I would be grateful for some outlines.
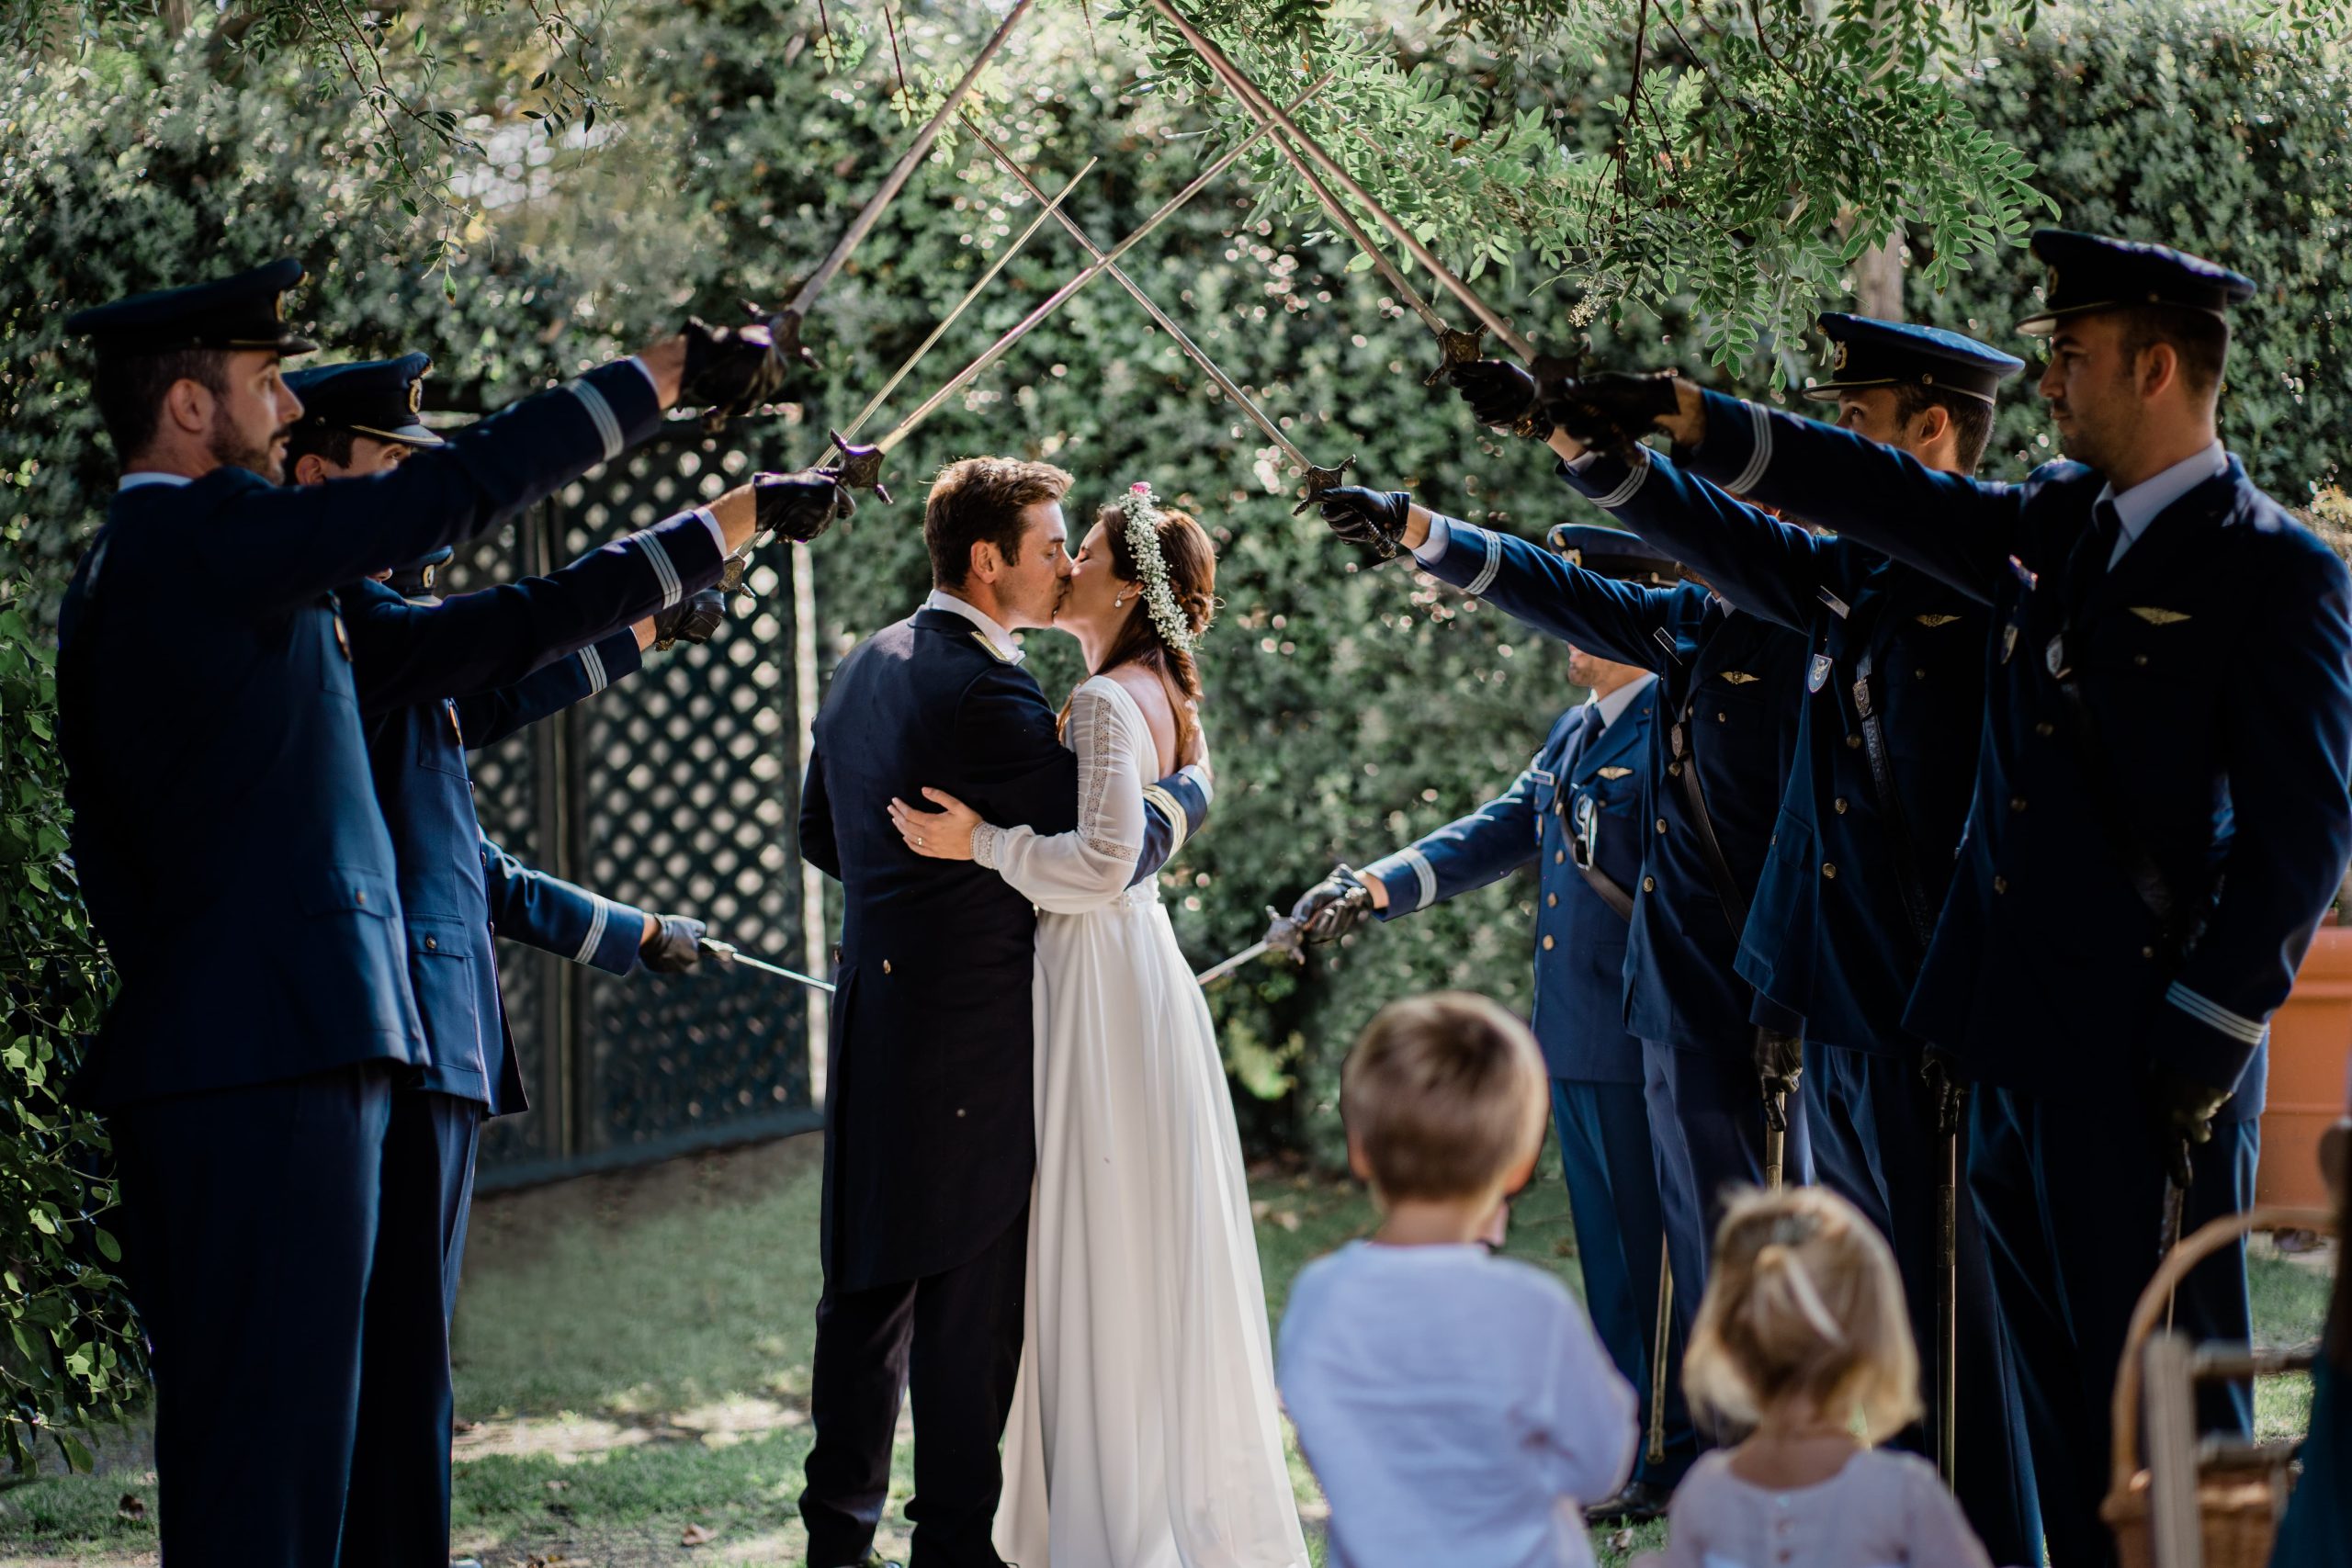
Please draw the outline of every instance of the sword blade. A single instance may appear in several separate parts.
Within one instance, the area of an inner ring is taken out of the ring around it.
[[[1106,262],[1107,272],[1172,340],[1297,468],[1305,471],[1315,466],[1227,373],[1121,268]],[[1044,197],[1029,175],[1001,146],[987,135],[967,112],[963,117],[967,127],[989,154],[1034,197]],[[1051,215],[1098,262],[1105,261],[1105,254],[1080,224],[1057,206]]]
[[[1057,194],[1048,199],[1033,186],[1028,187],[1044,206],[1028,225],[999,255],[961,299],[938,321],[929,334],[842,433],[843,439],[852,439],[956,321],[1025,245],[1049,216],[1060,216],[1060,205],[1100,161],[1091,157]]]
[[[1271,120],[1345,193],[1366,209],[1387,233],[1524,361],[1537,357],[1533,344],[1516,331],[1312,140],[1228,58],[1216,44],[1195,28],[1170,0],[1148,0],[1263,124]],[[1365,245],[1366,252],[1379,264],[1377,254]]]
[[[1262,955],[1271,949],[1267,941],[1260,941],[1195,976],[1196,984],[1204,987],[1222,979]]]
[[[790,980],[806,987],[830,994],[835,993],[837,987],[833,984],[741,952],[731,944],[705,937],[698,944],[705,954],[732,964],[739,964]]]
[[[963,103],[984,68],[1005,43],[1035,0],[1018,0],[980,51],[967,72],[887,175],[884,184],[855,218],[812,275],[806,280],[783,313],[788,317],[804,317],[819,295],[879,218],[884,209],[928,154],[940,131]]]
[[[993,365],[1006,352],[1068,299],[1110,266],[1221,174],[1268,130],[1262,125],[1204,170],[1102,257],[1077,274],[892,429],[874,443],[876,452],[887,454],[954,395]],[[1302,105],[1331,80],[1329,73],[1311,86],[1298,101]]]

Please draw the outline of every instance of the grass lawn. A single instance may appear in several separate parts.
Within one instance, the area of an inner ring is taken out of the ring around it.
[[[455,1488],[457,1545],[492,1563],[607,1568],[665,1563],[798,1563],[803,1536],[794,1507],[810,1436],[805,1411],[817,1269],[818,1145],[802,1138],[485,1201],[478,1207],[456,1346],[459,1433]],[[153,1562],[153,1480],[136,1431],[102,1441],[98,1475],[42,1478],[0,1493],[0,1564],[66,1559],[119,1564]],[[1352,1185],[1269,1174],[1253,1183],[1270,1311],[1278,1321],[1291,1280],[1304,1263],[1371,1227],[1372,1209]],[[2315,1269],[2265,1254],[2254,1262],[2256,1320],[2266,1341],[2295,1344],[2315,1336],[2325,1307],[2325,1280]],[[1554,1164],[1516,1213],[1510,1251],[1578,1281],[1572,1231]],[[2266,1435],[2301,1429],[2310,1393],[2300,1379],[2264,1382],[2258,1417]],[[902,1443],[882,1544],[885,1553],[904,1554],[908,1454]],[[1292,1472],[1319,1563],[1322,1506],[1311,1476],[1294,1453]],[[1656,1526],[1631,1540],[1602,1531],[1595,1539],[1604,1565],[1659,1541]]]

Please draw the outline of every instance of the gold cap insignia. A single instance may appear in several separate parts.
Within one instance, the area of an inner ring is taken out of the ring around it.
[[[410,381],[408,388],[408,408],[411,414],[418,414],[421,410],[422,378]]]
[[[273,295],[273,307],[274,318],[280,322],[285,320],[285,310],[283,294]]]
[[[1758,681],[1759,677],[1752,673],[1741,671],[1727,671],[1724,672],[1723,679],[1735,685],[1741,685]]]
[[[1620,766],[1605,766],[1596,770],[1600,778],[1611,781],[1628,776],[1634,772],[1631,768]]]
[[[1939,627],[1958,621],[1962,618],[1959,615],[1946,614],[1923,614],[1915,617],[1917,623],[1926,627],[1932,628]]]
[[[2131,606],[2131,613],[2151,625],[2160,626],[2174,625],[2192,618],[2188,614],[2157,606]]]
[[[1847,367],[1849,353],[1849,344],[1841,339],[1834,344],[1831,362],[1831,368],[1834,373],[1841,372]]]

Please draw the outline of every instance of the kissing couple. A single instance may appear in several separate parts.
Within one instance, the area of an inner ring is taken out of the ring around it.
[[[912,1568],[1302,1568],[1307,1561],[1284,1460],[1263,1295],[1235,1120],[1209,1014],[1158,897],[1158,872],[1205,818],[1211,788],[1193,648],[1213,615],[1215,557],[1206,531],[1139,483],[1101,509],[1073,556],[1062,506],[1073,477],[1047,464],[983,457],[949,465],[932,485],[923,522],[934,587],[918,613],[873,635],[842,660],[818,714],[800,818],[802,852],[845,887],[829,1047],[822,1227],[824,1278],[812,1368],[813,1445],[800,1502],[812,1568],[873,1564],[901,1398],[910,1390],[915,1431]],[[1023,665],[1012,631],[1051,627],[1076,637],[1090,671],[1057,716]]]

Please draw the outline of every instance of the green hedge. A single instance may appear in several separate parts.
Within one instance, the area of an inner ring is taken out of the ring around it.
[[[738,297],[781,299],[870,188],[905,133],[887,104],[888,51],[839,76],[792,47],[817,15],[765,0],[625,1],[610,33],[640,100],[625,147],[538,163],[527,132],[481,128],[503,164],[496,224],[447,281],[384,258],[423,253],[426,224],[372,215],[367,115],[287,63],[232,90],[197,74],[202,29],[184,48],[28,71],[0,84],[0,318],[15,357],[0,386],[0,483],[27,607],[45,616],[112,480],[61,318],[74,304],[292,250],[313,272],[294,312],[340,350],[435,352],[436,400],[489,407],[631,344],[689,307],[724,314]],[[918,522],[922,477],[951,457],[988,449],[1045,455],[1078,472],[1085,502],[1142,477],[1199,513],[1221,538],[1224,611],[1203,652],[1222,789],[1213,829],[1190,844],[1167,889],[1186,950],[1204,964],[1256,938],[1265,917],[1340,857],[1363,862],[1474,806],[1507,783],[1575,692],[1556,647],[1396,566],[1363,569],[1289,509],[1292,485],[1251,432],[1113,287],[1096,285],[892,456],[896,504],[869,503],[816,550],[828,655],[912,607],[925,585]],[[2335,317],[2346,283],[2340,183],[2352,165],[2352,78],[2335,55],[2282,56],[2244,41],[2205,12],[2140,6],[2059,17],[1967,86],[1985,125],[2039,156],[2069,222],[2177,237],[2261,276],[2267,292],[2246,317],[2229,429],[2263,481],[2293,500],[2340,471],[2351,392]],[[1449,394],[1419,386],[1429,342],[1336,247],[1243,225],[1251,195],[1228,178],[1130,256],[1130,271],[1322,462],[1354,456],[1359,478],[1532,534],[1574,513],[1537,448],[1474,434]],[[1333,1153],[1335,1066],[1351,1034],[1387,998],[1446,984],[1526,1001],[1532,886],[1516,878],[1355,940],[1301,972],[1261,964],[1213,998],[1252,1146]],[[810,323],[824,364],[772,466],[808,463],[1029,213],[999,205],[1004,184],[971,145],[951,145],[897,201]],[[1102,156],[1068,209],[1107,244],[1189,179],[1204,154],[1186,120],[1136,81],[1113,33],[1095,55],[1073,19],[1051,18],[985,110],[1046,185]],[[1075,248],[1049,225],[937,351],[898,409],[1003,330],[1074,269]],[[2039,276],[2012,254],[1914,309],[2005,343]],[[1694,322],[1596,328],[1604,358],[1657,365],[1698,339]],[[963,56],[986,22],[951,27],[937,9],[914,18],[908,49],[936,67]],[[2041,417],[2019,398],[2003,412],[1997,466],[2015,472],[2041,452]],[[16,1224],[0,1208],[0,1254],[36,1258],[44,1282],[73,1267]],[[51,1078],[74,1057],[83,1011],[32,1031]],[[0,902],[21,898],[57,848],[37,834],[0,884]],[[1057,696],[1079,673],[1069,643],[1035,637],[1036,673]],[[53,766],[17,798],[54,828]],[[1590,111],[1618,86],[1600,71],[1571,105]],[[42,1396],[62,1420],[82,1397]]]

